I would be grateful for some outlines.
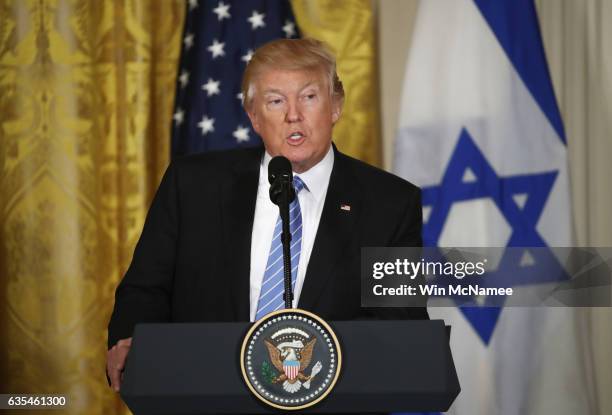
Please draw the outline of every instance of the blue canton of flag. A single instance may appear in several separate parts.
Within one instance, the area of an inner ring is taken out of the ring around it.
[[[288,0],[211,1],[205,0],[188,0],[187,7],[180,65],[178,75],[172,127],[172,156],[207,151],[252,146],[261,143],[260,139],[252,129],[248,117],[242,107],[240,89],[243,72],[254,51],[264,43],[282,37],[290,38],[297,37],[298,31]]]

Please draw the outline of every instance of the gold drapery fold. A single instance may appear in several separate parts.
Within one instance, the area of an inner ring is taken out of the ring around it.
[[[336,54],[338,63],[338,71],[346,92],[346,98],[341,119],[334,129],[334,141],[340,149],[350,155],[374,165],[381,166],[381,149],[377,70],[376,41],[374,29],[374,19],[370,0],[292,0],[291,4],[302,36],[312,37],[326,42]]]
[[[170,124],[185,5],[183,0],[113,0],[103,1],[55,0],[5,1],[0,1],[0,236],[0,341],[2,345],[0,389],[3,393],[57,393],[69,395],[70,405],[67,413],[100,414],[115,413],[123,407],[104,379],[106,327],[112,306],[115,286],[128,265],[150,201],[168,160]]]

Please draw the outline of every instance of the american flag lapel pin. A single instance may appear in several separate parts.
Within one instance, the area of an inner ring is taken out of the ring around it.
[[[340,207],[341,210],[346,211],[351,211],[351,206],[347,204],[341,204]]]

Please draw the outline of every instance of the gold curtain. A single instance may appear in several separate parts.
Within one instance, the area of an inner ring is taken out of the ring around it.
[[[338,63],[338,71],[346,92],[346,97],[342,117],[334,129],[334,141],[341,150],[352,156],[377,166],[382,166],[381,151],[376,42],[374,31],[374,18],[372,10],[371,0],[292,0],[292,7],[302,36],[313,37],[326,42],[336,54]]]
[[[13,0],[0,0],[0,295],[1,393],[55,393],[69,395],[69,413],[106,414],[123,410],[121,402],[107,387],[104,372],[106,329],[117,282],[128,265],[149,204],[168,160],[170,124],[185,5],[183,0]]]

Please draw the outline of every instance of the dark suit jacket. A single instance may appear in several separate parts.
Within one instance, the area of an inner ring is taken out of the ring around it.
[[[249,321],[250,305],[250,253],[252,229],[259,176],[259,169],[263,148],[199,154],[173,161],[166,171],[148,214],[141,237],[136,247],[131,265],[116,291],[114,309],[109,326],[109,348],[122,338],[130,337],[137,322],[157,322]],[[328,320],[343,320],[367,318],[421,319],[428,318],[425,308],[396,309],[368,309],[360,307],[360,248],[366,246],[422,246],[420,189],[402,179],[340,153],[334,147],[335,160],[320,222],[298,306],[313,312]],[[350,211],[339,209],[342,204],[350,206]]]

